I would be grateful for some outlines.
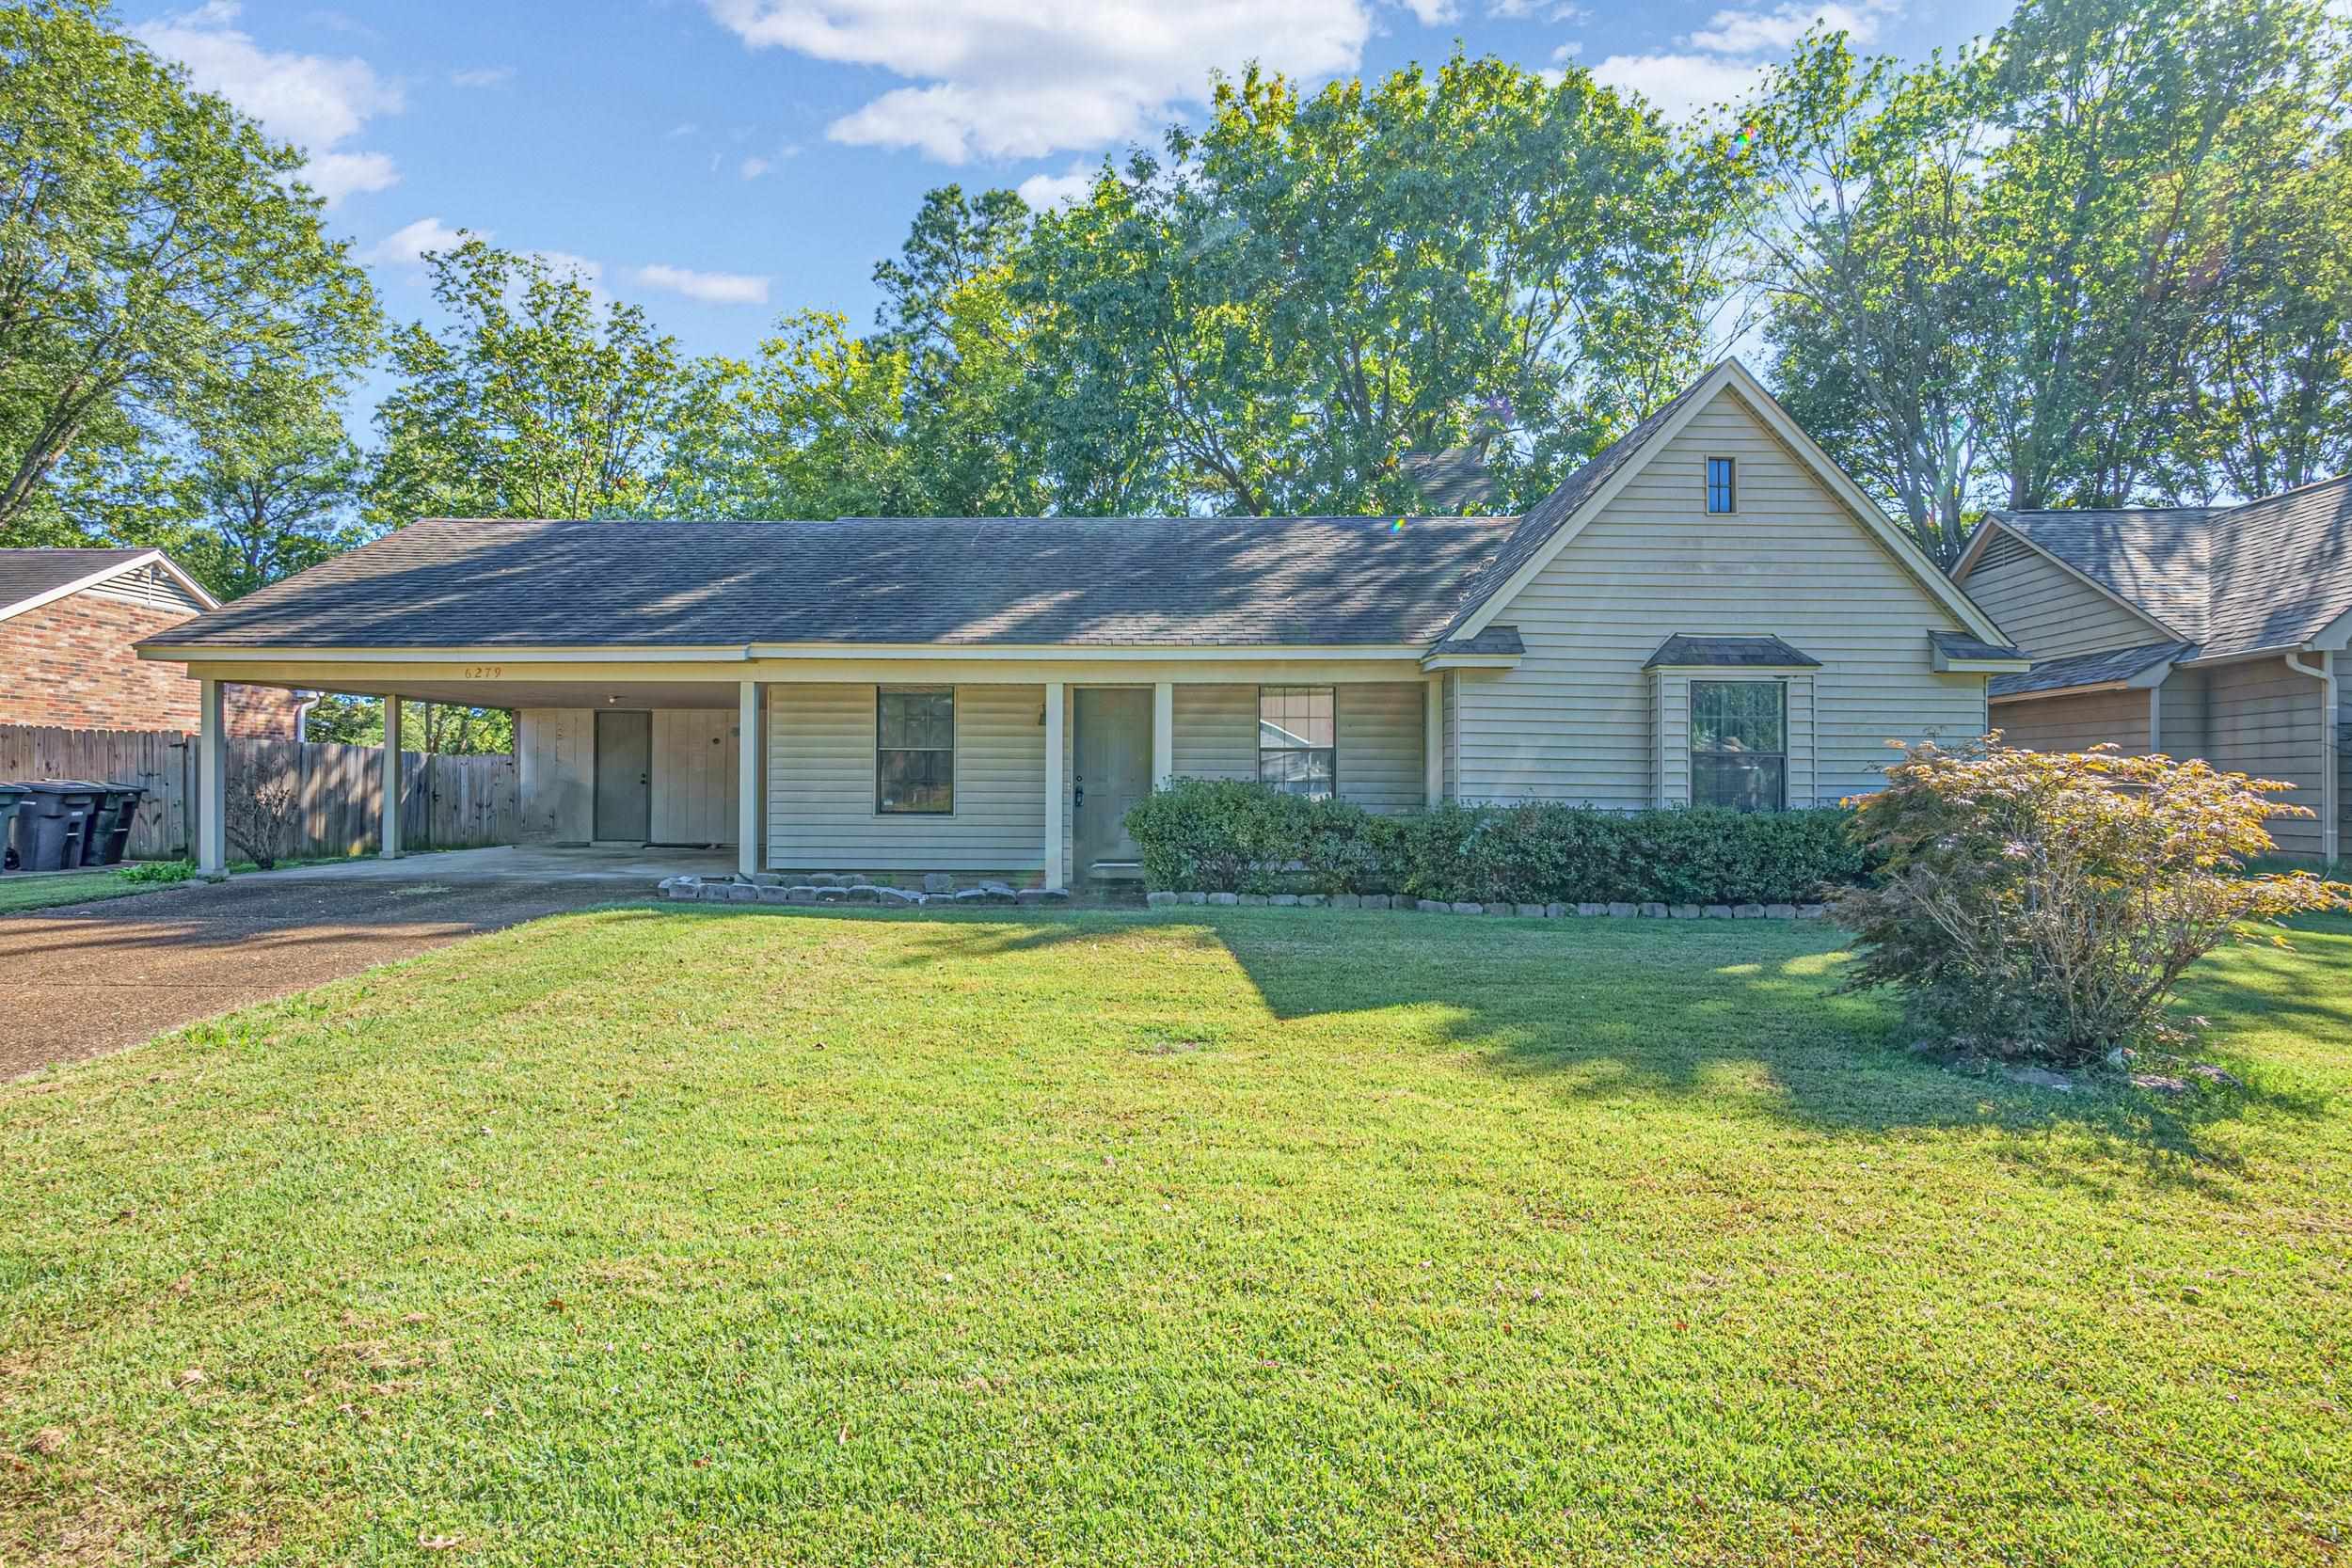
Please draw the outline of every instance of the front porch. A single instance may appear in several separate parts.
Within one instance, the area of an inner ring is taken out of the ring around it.
[[[931,648],[904,657],[756,657],[747,649],[729,666],[681,657],[629,664],[532,651],[485,663],[352,650],[308,659],[200,663],[199,862],[209,870],[226,864],[220,690],[227,681],[352,691],[384,699],[388,755],[398,754],[405,704],[422,700],[515,710],[524,846],[584,846],[637,852],[667,872],[688,869],[681,857],[723,850],[739,874],[852,872],[914,886],[930,872],[1056,889],[1131,882],[1140,868],[1121,823],[1129,808],[1169,776],[1281,780],[1299,789],[1329,789],[1375,810],[1405,810],[1440,796],[1444,675],[1423,672],[1417,656],[1287,650],[1279,657],[1120,657],[1101,650],[1081,658],[952,657]],[[404,854],[398,810],[385,813],[380,855]]]

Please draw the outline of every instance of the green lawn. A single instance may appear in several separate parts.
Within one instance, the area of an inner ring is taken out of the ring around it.
[[[2246,1091],[2064,1096],[1956,1075],[1909,1056],[1884,1004],[1834,995],[1836,933],[1765,923],[1515,922],[1280,911],[932,918],[687,909],[572,915],[470,942],[0,1094],[0,1561],[515,1563],[2317,1563],[2342,1560],[2352,1511],[2352,922],[2210,963],[2196,990]]]
[[[0,876],[0,913],[95,901],[154,891],[158,883],[135,881],[125,878],[119,869],[102,869],[66,874]]]

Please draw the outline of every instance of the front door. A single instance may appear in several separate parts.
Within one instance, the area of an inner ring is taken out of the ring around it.
[[[1083,879],[1098,863],[1135,863],[1140,853],[1123,827],[1127,812],[1150,793],[1152,693],[1144,689],[1080,689],[1075,692],[1075,731],[1073,740],[1074,848],[1077,873]]]
[[[650,792],[651,713],[644,711],[597,710],[595,723],[594,833],[595,840],[643,844],[650,838]]]

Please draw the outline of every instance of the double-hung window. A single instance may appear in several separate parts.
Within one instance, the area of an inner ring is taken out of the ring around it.
[[[1752,811],[1779,811],[1787,807],[1787,683],[1779,680],[1711,681],[1695,679],[1691,683],[1690,752],[1692,804]]]
[[[1262,782],[1284,792],[1314,799],[1327,798],[1335,792],[1335,699],[1333,687],[1261,687],[1259,694],[1259,776]]]
[[[952,688],[881,689],[877,690],[876,813],[886,815],[951,815],[954,809],[955,693]]]

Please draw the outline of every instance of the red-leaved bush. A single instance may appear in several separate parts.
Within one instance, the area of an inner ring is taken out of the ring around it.
[[[1918,745],[1887,770],[1888,787],[1860,800],[1853,830],[1884,870],[1876,884],[1838,894],[1831,912],[1860,938],[1864,957],[1848,988],[1892,987],[1902,993],[1915,1024],[1932,1038],[1976,1054],[2073,1065],[2165,1037],[2164,1008],[2178,980],[2194,960],[2226,941],[2257,939],[2259,923],[2342,905],[2352,890],[2306,873],[2250,875],[2247,863],[2275,848],[2265,818],[2313,814],[2273,798],[2292,786],[2160,756],[2126,757],[2106,747],[2074,754],[2005,748],[1995,733],[1958,750]]]

